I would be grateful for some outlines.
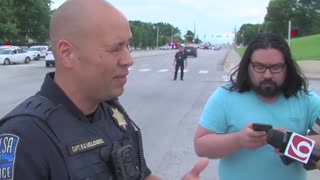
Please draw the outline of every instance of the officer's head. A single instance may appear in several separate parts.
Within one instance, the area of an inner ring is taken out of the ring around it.
[[[86,101],[92,101],[95,103],[120,96],[123,92],[125,84],[127,80],[128,71],[128,67],[132,65],[133,61],[128,48],[129,43],[132,37],[129,24],[127,20],[123,14],[109,3],[103,0],[68,0],[54,12],[51,19],[50,26],[50,38],[52,43],[53,51],[56,61],[56,69],[55,80],[60,87],[69,94],[72,93],[77,97],[85,98]]]
[[[178,48],[180,52],[183,52],[184,51],[184,47],[181,45],[180,44]]]

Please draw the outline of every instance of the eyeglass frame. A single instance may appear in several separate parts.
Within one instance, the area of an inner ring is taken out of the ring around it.
[[[258,62],[254,62],[250,61],[250,63],[252,66],[255,72],[260,73],[264,73],[268,70],[267,69],[269,69],[269,71],[273,74],[281,73],[286,65],[286,63],[279,63],[268,66],[267,66],[264,64]],[[257,66],[260,66],[264,68],[264,70],[262,71],[256,69]],[[279,71],[273,71],[275,70],[271,68],[277,67],[279,66],[280,70],[279,68]]]

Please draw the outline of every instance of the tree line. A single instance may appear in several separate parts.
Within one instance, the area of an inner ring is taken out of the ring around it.
[[[255,34],[262,32],[272,32],[277,33],[281,35],[286,38],[289,34],[289,20],[291,23],[291,29],[295,32],[293,37],[298,37],[316,34],[320,34],[320,0],[271,0],[268,5],[267,9],[267,13],[262,24],[243,24],[237,32],[236,35],[236,44],[240,44],[245,45],[249,43],[252,39]]]
[[[54,10],[51,10],[51,0],[2,0],[0,6],[0,44],[30,45],[37,44],[49,44],[49,24],[51,15]],[[267,8],[267,13],[262,24],[243,24],[236,33],[235,43],[240,44],[247,44],[257,32],[273,32],[281,34],[285,37],[288,33],[288,22],[292,21],[292,28],[297,31],[297,36],[302,36],[316,34],[320,33],[320,0],[270,0],[269,4]],[[194,32],[189,30],[183,35],[180,29],[168,23],[162,22],[155,23],[143,22],[137,20],[129,22],[133,36],[131,46],[137,48],[156,48],[173,41],[181,43],[201,43],[200,39],[196,38]]]

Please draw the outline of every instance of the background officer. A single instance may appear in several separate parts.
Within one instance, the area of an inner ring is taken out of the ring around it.
[[[40,91],[20,104],[0,121],[0,179],[31,180],[42,180],[46,179],[55,180],[82,179],[100,180],[113,179],[129,180],[142,179],[159,179],[152,175],[144,159],[141,135],[139,128],[131,120],[117,100],[124,90],[124,86],[127,80],[128,69],[133,63],[128,47],[132,36],[129,24],[125,16],[110,4],[103,0],[68,0],[54,12],[51,18],[50,27],[50,38],[56,65],[55,72],[48,73],[45,78]],[[197,164],[194,169],[184,176],[184,180],[198,179],[199,174],[208,163],[207,158]]]
[[[183,80],[184,71],[184,67],[187,66],[187,56],[185,52],[184,51],[184,47],[180,45],[179,46],[179,51],[175,54],[174,61],[175,68],[174,79],[172,80],[176,80],[178,71],[180,67],[181,73],[180,80]]]

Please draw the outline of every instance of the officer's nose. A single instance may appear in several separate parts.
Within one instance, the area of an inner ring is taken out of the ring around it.
[[[120,63],[121,65],[132,66],[134,62],[130,51],[128,48],[125,48],[123,51],[123,52]]]

